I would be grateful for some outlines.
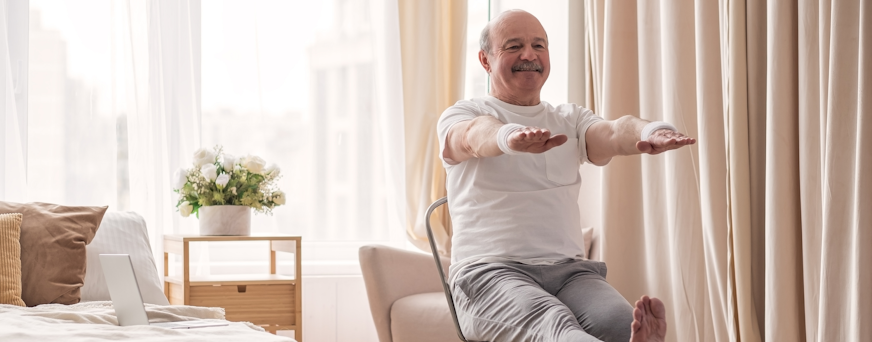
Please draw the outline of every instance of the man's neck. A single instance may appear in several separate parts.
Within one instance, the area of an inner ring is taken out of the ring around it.
[[[492,91],[490,95],[502,101],[513,105],[522,106],[533,106],[537,105],[541,102],[538,94],[528,96],[524,97],[519,96],[515,96],[511,94],[501,93],[494,91]]]

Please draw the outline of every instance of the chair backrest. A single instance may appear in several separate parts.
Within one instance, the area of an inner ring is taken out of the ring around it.
[[[438,271],[449,308],[458,336],[463,342],[468,342],[464,336],[460,327],[451,293],[450,287],[445,277],[433,234],[430,222],[431,215],[434,210],[441,205],[447,203],[447,197],[442,197],[431,204],[427,210],[425,220],[426,229],[431,250]]]

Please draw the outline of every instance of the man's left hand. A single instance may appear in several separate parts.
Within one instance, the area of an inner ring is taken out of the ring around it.
[[[655,155],[670,150],[676,149],[687,145],[691,145],[695,143],[696,139],[687,136],[679,132],[673,131],[669,129],[661,129],[653,132],[649,137],[647,141],[639,141],[636,143],[636,147],[640,152]]]

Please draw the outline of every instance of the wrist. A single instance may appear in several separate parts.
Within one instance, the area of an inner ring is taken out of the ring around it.
[[[511,123],[501,126],[496,135],[497,144],[499,148],[504,154],[511,155],[516,155],[521,154],[524,152],[516,151],[511,149],[508,144],[508,140],[511,134],[519,130],[524,128],[526,126]]]
[[[644,126],[641,132],[640,137],[640,141],[647,141],[652,133],[658,130],[663,129],[668,129],[673,131],[677,131],[676,127],[669,123],[661,121],[655,121],[649,123]]]

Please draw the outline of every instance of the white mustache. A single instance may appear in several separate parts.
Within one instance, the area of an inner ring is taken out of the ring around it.
[[[536,71],[541,72],[544,68],[539,64],[535,62],[523,62],[519,64],[512,67],[512,71]]]

